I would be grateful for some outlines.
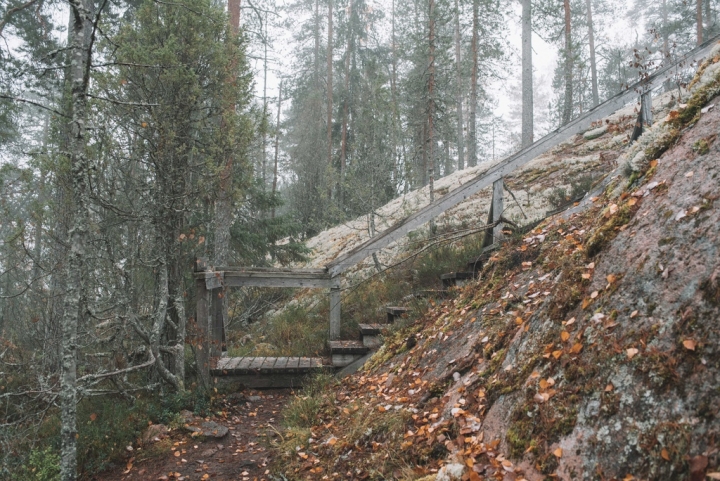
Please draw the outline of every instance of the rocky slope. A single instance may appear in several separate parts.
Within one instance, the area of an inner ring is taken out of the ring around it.
[[[432,303],[423,318],[388,335],[384,346],[361,371],[316,397],[318,418],[306,429],[289,430],[277,448],[280,468],[289,479],[422,479],[428,481],[495,479],[624,479],[720,479],[720,455],[718,451],[720,397],[720,214],[716,202],[720,196],[720,150],[716,141],[720,125],[720,108],[713,108],[720,90],[720,50],[702,67],[686,99],[628,150],[606,133],[605,147],[618,157],[618,176],[588,209],[572,216],[550,218],[524,237],[510,240],[484,266],[480,278],[440,304]],[[600,162],[568,161],[598,156],[590,140],[560,147],[550,157],[567,168]],[[467,206],[468,216],[483,218],[479,204]],[[340,234],[324,233],[341,245]],[[529,166],[517,179],[538,168]],[[541,170],[553,170],[546,161]]]

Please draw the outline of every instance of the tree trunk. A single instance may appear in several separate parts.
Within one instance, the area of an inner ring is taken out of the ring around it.
[[[332,155],[332,120],[333,98],[333,72],[332,68],[333,50],[333,0],[328,0],[328,28],[327,51],[327,159],[330,172],[333,168]]]
[[[564,8],[565,26],[564,30],[565,44],[564,74],[565,80],[565,84],[564,103],[562,119],[562,125],[568,124],[572,118],[573,104],[573,80],[572,76],[573,66],[572,40],[571,35],[571,21],[570,0],[564,0]]]
[[[434,201],[434,186],[435,152],[434,145],[435,141],[433,124],[435,112],[434,92],[435,88],[435,19],[434,15],[435,5],[435,0],[429,0],[429,15],[428,19],[429,29],[429,65],[428,72],[429,76],[428,83],[428,133],[427,138],[428,160],[428,172],[430,195],[430,202]]]
[[[455,0],[455,52],[456,74],[456,104],[457,126],[457,139],[458,161],[458,170],[464,169],[464,147],[463,124],[462,97],[462,77],[461,58],[460,17],[459,0]],[[451,172],[445,172],[446,175]]]
[[[709,37],[711,37],[713,33],[712,15],[711,6],[711,0],[705,0],[705,13],[706,35]]]
[[[233,174],[233,166],[234,162],[233,153],[228,153],[220,177],[218,198],[215,202],[215,219],[213,261],[216,265],[227,265],[230,260],[230,231],[232,220]],[[228,7],[231,32],[235,35],[239,35],[240,5],[240,0],[228,0]],[[227,118],[235,115],[235,104],[233,100],[223,107],[224,109],[222,124],[227,125]],[[228,315],[227,302],[224,298],[222,314],[224,326],[227,322]],[[234,82],[237,77],[237,65],[231,65],[232,73],[230,77],[230,82]]]
[[[320,27],[319,4],[319,0],[315,0],[315,30],[314,35],[315,39],[314,52],[314,72],[315,88],[319,90],[320,82],[319,78],[320,62]]]
[[[588,28],[588,33],[590,56],[591,75],[593,102],[593,107],[597,106],[600,102],[599,98],[597,68],[594,33],[594,29],[592,17],[592,7],[591,0],[586,0],[587,6]]]
[[[339,196],[342,203],[342,188],[345,176],[347,160],[348,138],[348,122],[350,93],[349,88],[350,66],[350,58],[353,47],[353,24],[352,20],[353,10],[353,0],[350,0],[348,8],[348,36],[345,56],[343,78],[343,105],[342,120],[341,137],[340,170],[340,189]]]
[[[234,28],[233,32],[237,35],[239,28],[241,13],[241,0],[228,0],[228,9],[230,25]]]
[[[663,64],[669,61],[669,45],[668,22],[668,15],[667,0],[662,0],[662,6],[661,10],[662,20],[662,27],[663,49]]]
[[[277,192],[278,168],[279,147],[280,127],[280,123],[282,99],[282,80],[281,78],[278,93],[278,106],[276,122],[276,135],[275,142],[274,161],[273,174],[272,193],[274,197]],[[271,213],[271,218],[275,219],[275,208],[273,205]]]
[[[534,142],[534,106],[533,83],[532,60],[532,17],[531,0],[522,0],[522,123],[521,144],[523,148],[527,147]]]
[[[262,132],[262,169],[263,191],[265,191],[267,185],[266,181],[267,161],[267,150],[268,116],[267,78],[268,70],[268,11],[265,12],[264,28],[263,45],[264,49],[263,66],[264,73],[263,78],[263,109]]]
[[[400,123],[399,112],[397,98],[397,58],[395,30],[395,9],[396,7],[395,0],[392,0],[392,7],[391,43],[392,69],[391,76],[391,97],[393,109],[393,146],[394,156],[395,188],[400,183],[401,171],[399,142],[400,134],[399,135]],[[352,7],[352,0],[350,0],[350,4]]]
[[[479,16],[479,0],[473,0],[472,42],[471,48],[472,52],[471,92],[470,99],[469,133],[468,138],[468,164],[471,168],[477,165],[477,133],[476,124],[477,104],[478,100],[477,93],[478,68]]]
[[[703,42],[703,23],[702,0],[696,0],[696,12],[697,34],[697,45],[701,45]]]
[[[77,334],[84,291],[83,272],[85,261],[86,238],[89,231],[88,193],[87,182],[91,167],[86,155],[87,92],[89,80],[89,63],[91,51],[92,0],[70,0],[70,55],[71,117],[68,151],[72,175],[72,198],[74,207],[69,234],[70,246],[62,328],[62,350],[60,402],[61,406],[61,481],[74,481],[77,476]]]

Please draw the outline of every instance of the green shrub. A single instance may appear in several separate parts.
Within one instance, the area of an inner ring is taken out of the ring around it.
[[[26,465],[23,466],[15,479],[26,481],[55,481],[60,479],[60,457],[57,449],[47,447],[43,449],[33,449],[30,453],[27,459]]]

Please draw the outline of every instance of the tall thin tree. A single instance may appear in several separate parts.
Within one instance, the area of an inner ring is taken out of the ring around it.
[[[564,49],[564,77],[565,85],[564,102],[562,114],[562,124],[564,125],[570,122],[572,116],[573,106],[573,58],[571,28],[571,19],[570,0],[564,0],[564,36],[565,40]]]
[[[593,106],[597,106],[599,103],[598,79],[596,57],[594,31],[593,19],[592,0],[586,0],[588,27],[588,36],[590,59],[591,75],[593,102]]]
[[[428,29],[429,50],[428,75],[428,102],[427,139],[426,143],[428,154],[428,174],[430,194],[430,201],[434,201],[435,151],[434,121],[435,109],[435,0],[429,0]]]
[[[70,46],[69,86],[71,94],[69,140],[68,150],[72,180],[72,191],[73,211],[69,236],[70,246],[62,332],[62,352],[60,401],[61,405],[61,481],[75,481],[77,477],[77,369],[78,327],[81,314],[81,303],[84,296],[84,270],[90,218],[88,210],[89,206],[88,178],[92,167],[86,152],[87,101],[89,79],[89,70],[92,48],[93,0],[70,0]]]
[[[332,150],[332,120],[333,98],[333,67],[332,63],[333,57],[333,0],[328,0],[328,29],[327,52],[327,155],[328,167],[331,171],[333,167]]]
[[[703,43],[703,0],[696,0],[696,12],[697,34],[697,44],[699,45]]]
[[[463,99],[462,78],[461,51],[460,9],[459,0],[455,0],[455,53],[456,75],[456,93],[457,136],[458,170],[464,169],[464,154],[463,117],[462,101]],[[449,172],[445,172],[446,176]]]
[[[472,60],[471,81],[470,104],[469,123],[468,146],[468,166],[473,167],[477,165],[477,105],[478,101],[477,88],[478,77],[479,21],[479,0],[473,0],[472,11],[472,33],[471,50]]]
[[[533,84],[532,59],[532,9],[531,0],[522,0],[522,108],[522,120],[521,143],[522,147],[524,148],[532,144],[534,140],[534,107]]]

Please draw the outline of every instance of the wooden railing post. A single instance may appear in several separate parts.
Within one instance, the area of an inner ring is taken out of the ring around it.
[[[503,177],[493,182],[492,208],[493,216],[492,221],[495,225],[493,228],[493,243],[499,242],[502,238],[502,226],[500,220],[502,216],[504,208],[503,200],[504,182]]]
[[[211,364],[221,357],[224,349],[224,320],[223,318],[224,288],[218,288],[210,291],[211,303],[209,329],[209,336]]]
[[[329,340],[332,341],[340,339],[341,327],[341,291],[339,277],[336,283],[330,289],[330,319]]]
[[[206,287],[206,282],[204,278],[196,278],[196,322],[198,331],[196,340],[194,341],[196,360],[198,369],[199,381],[205,389],[210,389],[210,348],[209,335],[210,309],[210,292]],[[207,268],[207,264],[204,259],[197,259],[195,268],[196,272],[205,272]]]
[[[652,126],[653,121],[652,104],[652,94],[651,89],[647,89],[641,96],[641,101],[642,117],[644,126]]]

